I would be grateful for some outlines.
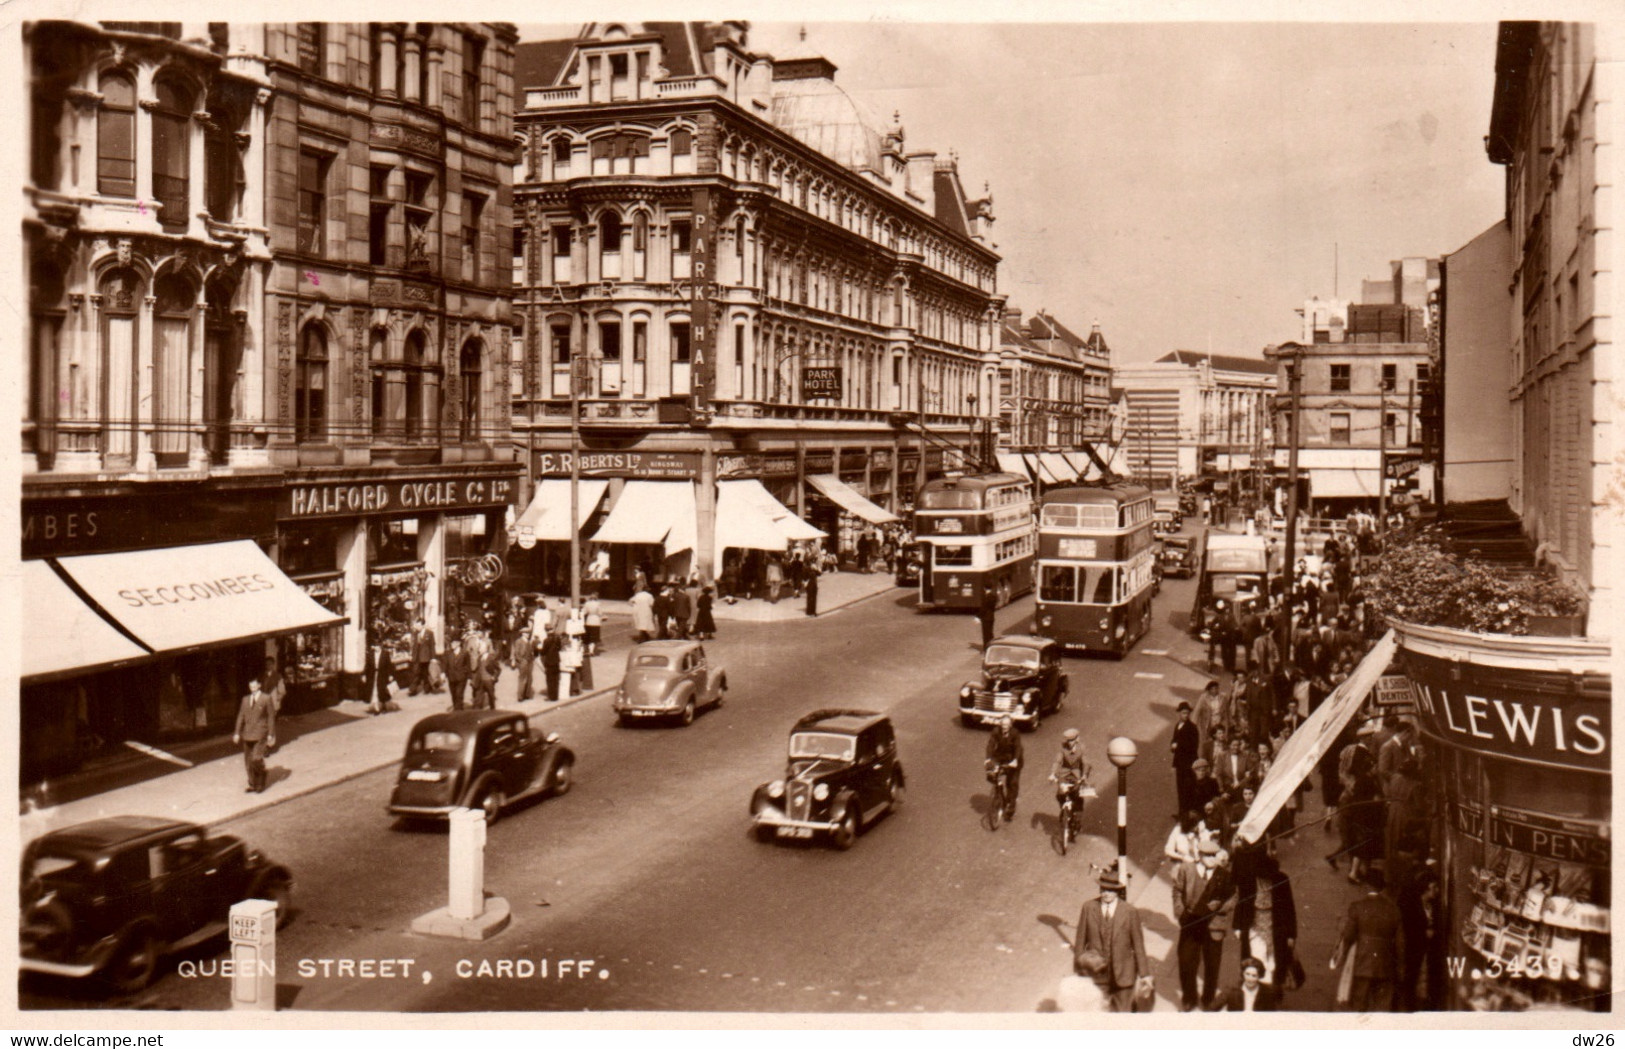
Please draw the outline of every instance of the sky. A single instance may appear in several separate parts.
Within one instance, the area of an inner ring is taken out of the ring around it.
[[[796,22],[752,20],[748,46],[759,53],[821,53],[838,67],[836,83],[884,118],[899,112],[909,151],[956,152],[965,189],[974,200],[991,188],[1001,294],[1027,315],[1044,308],[1081,335],[1098,322],[1118,362],[1148,361],[1176,349],[1257,357],[1265,345],[1299,337],[1298,309],[1308,297],[1359,299],[1361,279],[1386,279],[1391,260],[1455,251],[1501,217],[1503,173],[1483,152],[1494,88],[1495,21],[1444,24],[1256,23],[1171,22],[1095,23]],[[522,40],[574,35],[579,25],[521,26]]]

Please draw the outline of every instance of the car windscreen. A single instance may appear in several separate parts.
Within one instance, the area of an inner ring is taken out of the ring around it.
[[[1038,650],[1029,648],[994,644],[984,652],[983,662],[985,666],[1002,665],[1010,665],[1028,667],[1038,667],[1040,662]]]
[[[463,749],[464,737],[458,732],[446,730],[431,730],[423,733],[413,740],[412,751],[425,751],[443,753],[458,753]]]
[[[24,866],[24,881],[37,878],[48,878],[60,875],[76,867],[80,863],[77,857],[54,854],[48,851],[36,850],[27,855]]]
[[[639,653],[633,655],[632,667],[665,669],[671,667],[671,660],[667,655]]]
[[[1211,591],[1214,598],[1223,598],[1227,599],[1250,596],[1258,596],[1262,591],[1262,577],[1258,575],[1244,574],[1217,574],[1212,577]]]
[[[849,762],[854,758],[856,742],[854,737],[835,733],[804,732],[791,735],[789,753],[790,758],[825,758]]]

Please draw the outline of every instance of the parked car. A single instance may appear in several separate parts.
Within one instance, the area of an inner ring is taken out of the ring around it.
[[[776,838],[809,839],[824,833],[838,849],[850,849],[861,829],[886,812],[897,810],[905,780],[892,724],[887,716],[867,710],[825,709],[808,714],[796,722],[790,733],[786,776],[756,787],[749,806],[757,839],[765,842]]]
[[[1022,730],[1031,731],[1039,727],[1043,717],[1059,710],[1069,690],[1069,677],[1060,669],[1064,646],[1056,640],[1028,635],[1006,635],[994,639],[984,651],[980,678],[961,686],[958,702],[961,722],[967,726],[991,724],[1008,715]]]
[[[71,978],[97,978],[119,993],[132,993],[149,984],[163,955],[192,947],[226,931],[231,906],[248,898],[276,901],[279,926],[291,918],[293,880],[290,872],[232,835],[211,835],[200,825],[156,817],[118,816],[78,824],[47,833],[26,846],[22,860],[21,970]]]
[[[1161,571],[1164,576],[1176,576],[1182,578],[1192,577],[1198,572],[1201,558],[1201,545],[1198,537],[1186,535],[1169,535],[1163,537],[1160,555]]]
[[[571,787],[575,757],[554,732],[542,736],[530,725],[527,716],[518,710],[463,710],[431,715],[420,720],[412,729],[387,811],[403,818],[446,818],[455,808],[480,808],[488,822],[495,822],[508,803],[530,795],[564,795]]]
[[[689,640],[654,640],[635,645],[628,655],[625,674],[612,702],[612,708],[622,724],[646,718],[674,719],[685,725],[691,724],[698,710],[721,705],[727,686],[726,672],[721,666],[710,662],[702,644]]]

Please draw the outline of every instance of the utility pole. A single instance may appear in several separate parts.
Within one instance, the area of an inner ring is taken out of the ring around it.
[[[580,449],[580,389],[582,381],[582,353],[572,353],[570,383],[571,403],[570,426],[570,515],[568,526],[570,539],[569,578],[571,606],[577,609],[581,606],[581,570],[579,521]]]
[[[1387,457],[1388,451],[1386,417],[1386,390],[1379,383],[1379,445],[1380,449],[1379,464],[1379,508],[1378,519],[1379,523],[1387,520]]]
[[[1288,483],[1289,487],[1283,572],[1289,600],[1295,574],[1299,492],[1298,477],[1299,414],[1299,400],[1301,388],[1301,349],[1295,346],[1286,360],[1289,384],[1289,438]],[[1280,645],[1282,653],[1290,653],[1290,614],[1282,617]]]

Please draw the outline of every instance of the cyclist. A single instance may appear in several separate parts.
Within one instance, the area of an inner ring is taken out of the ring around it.
[[[1075,829],[1081,822],[1083,800],[1079,792],[1088,782],[1092,774],[1092,769],[1084,759],[1079,730],[1070,727],[1063,732],[1061,750],[1055,761],[1049,778],[1050,782],[1057,784],[1057,800],[1059,805],[1070,792],[1074,798],[1072,817]]]
[[[1007,823],[1013,819],[1019,790],[1020,772],[1023,754],[1021,741],[1014,727],[1012,717],[1004,715],[988,738],[985,756],[987,760],[1004,765],[1007,769],[1006,810],[1004,817]]]

